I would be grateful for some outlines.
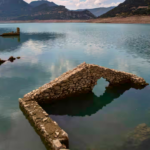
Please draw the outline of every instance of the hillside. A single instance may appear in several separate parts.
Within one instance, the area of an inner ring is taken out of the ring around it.
[[[36,7],[32,9],[32,10],[29,14],[14,18],[16,19],[14,20],[46,20],[57,19],[61,20],[78,19],[85,20],[90,19],[94,19],[95,17],[92,13],[86,10],[85,11],[77,12],[73,11],[69,11],[69,10],[64,7],[66,6],[56,6],[50,7],[50,6],[46,4],[42,4],[42,5]]]
[[[12,17],[17,16],[21,14],[23,14],[21,15],[25,14],[31,10],[31,6],[27,3],[22,0],[1,0],[0,3],[0,20],[6,19],[7,18],[11,19]]]
[[[89,11],[97,17],[102,15],[111,10],[116,7],[98,7],[100,8],[86,9],[80,9],[76,10],[79,11],[88,10]]]
[[[41,1],[33,1],[29,4],[33,7],[36,7],[42,5],[42,4],[46,4],[50,6],[57,6],[55,3],[47,1],[48,0],[43,0]]]
[[[45,3],[40,5],[36,7],[33,7],[27,3],[22,0],[0,0],[0,21],[5,20],[9,21],[10,20],[46,20],[57,19],[61,20],[76,19],[83,20],[92,19],[96,18],[92,13],[86,10],[84,11],[79,12],[71,11],[65,8],[65,6],[50,6],[49,3]]]
[[[135,15],[149,15],[150,13],[150,0],[126,0],[126,1],[122,3],[118,6],[115,8],[111,10],[105,14],[101,16],[99,16],[104,18],[107,17],[114,17],[118,16],[121,17],[121,16],[123,17]]]

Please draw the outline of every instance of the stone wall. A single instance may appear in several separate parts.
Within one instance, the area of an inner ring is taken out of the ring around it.
[[[69,142],[67,133],[60,128],[57,124],[57,123],[50,119],[50,118],[46,112],[39,106],[39,103],[51,103],[56,101],[57,100],[63,99],[73,95],[90,92],[97,83],[97,80],[101,78],[101,77],[105,78],[109,82],[111,86],[117,86],[123,84],[130,84],[134,87],[139,88],[148,85],[144,79],[133,74],[128,73],[102,67],[101,66],[82,63],[82,64],[78,66],[74,69],[63,74],[61,76],[37,89],[25,95],[23,99],[19,99],[19,103],[22,110],[29,120],[31,122],[46,145],[51,150],[64,150],[69,147]]]
[[[107,80],[110,84],[110,85],[115,86],[116,86],[127,83],[131,85],[132,87],[136,88],[140,88],[140,87],[148,85],[144,79],[133,74],[124,72],[123,71],[119,71],[112,69],[107,68],[96,65],[89,65],[89,69],[91,74],[91,78],[93,82],[98,82],[96,81],[102,77]],[[95,84],[94,85],[95,87]]]
[[[59,77],[49,83],[48,83],[37,89],[29,93],[24,96],[25,98],[34,100],[40,103],[50,103],[55,101],[61,99],[74,95],[91,91],[96,84],[97,84],[97,80],[101,78],[102,77],[107,80],[110,84],[110,85],[115,86],[122,84],[128,83],[132,85],[131,86],[139,88],[141,86],[146,86],[147,84],[145,80],[144,79],[133,74],[128,73],[102,67],[101,66],[82,63],[82,64],[78,66],[74,69],[65,73]]]
[[[24,101],[24,99],[19,99],[19,102],[21,110],[23,111],[25,115],[28,119],[31,124],[35,129],[40,136],[42,140],[46,146],[48,150],[67,150],[66,148],[70,147],[69,146],[69,142],[67,133],[59,127],[57,123],[51,119],[47,113],[40,107],[36,101]]]
[[[18,31],[14,32],[13,31],[8,33],[4,33],[1,35],[0,36],[19,36],[20,34],[20,28],[15,29]]]

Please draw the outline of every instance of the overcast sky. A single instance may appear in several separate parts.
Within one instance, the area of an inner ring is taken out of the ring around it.
[[[53,1],[55,3],[59,5],[63,5],[67,7],[65,8],[72,9],[79,9],[90,8],[103,7],[116,6],[120,3],[124,1],[125,0],[50,0],[48,1]],[[29,3],[34,0],[23,0]]]

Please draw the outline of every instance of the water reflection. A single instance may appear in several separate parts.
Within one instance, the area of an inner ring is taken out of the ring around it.
[[[9,32],[11,28],[19,26],[22,31],[19,41],[17,37],[6,38],[0,37],[0,54],[2,59],[7,59],[11,56],[21,56],[21,59],[13,62],[14,63],[7,62],[0,66],[0,123],[0,150],[28,150],[45,150],[44,146],[33,129],[23,115],[18,106],[18,98],[31,91],[54,79],[67,71],[72,69],[84,61],[88,63],[95,64],[123,71],[134,73],[146,79],[146,81],[150,83],[150,78],[148,57],[150,34],[149,32],[150,26],[140,25],[94,24],[41,24],[32,24],[4,24],[0,26],[0,33]],[[71,98],[60,103],[54,104],[50,107],[48,106],[47,110],[53,119],[68,133],[70,142],[70,149],[73,150],[112,150],[115,144],[118,144],[122,136],[139,124],[143,122],[149,125],[149,113],[150,107],[149,87],[139,91],[132,89],[126,92],[130,87],[125,89],[105,89],[105,93],[104,90],[105,86],[100,83],[98,89],[100,91],[98,95],[91,93],[74,98]],[[120,146],[113,150],[122,150]],[[138,59],[135,59],[134,55],[138,56]]]
[[[64,38],[65,34],[48,33],[47,33],[21,33],[20,36],[12,36],[4,37],[0,37],[0,43],[1,47],[0,48],[0,52],[10,52],[18,49],[18,47],[20,47],[26,42],[30,40],[36,41],[39,42],[43,42],[43,41],[45,42],[49,40],[53,41],[57,39],[58,38]]]
[[[134,130],[128,133],[127,134],[125,138],[125,140],[122,146],[117,148],[116,150],[149,150],[150,148],[150,127],[148,127],[144,122],[143,124],[139,124]]]
[[[43,108],[51,115],[61,115],[76,116],[80,116],[82,117],[87,115],[90,116],[94,114],[101,109],[110,103],[115,99],[120,97],[123,93],[131,88],[131,86],[129,85],[123,85],[125,86],[113,87],[106,87],[105,92],[99,97],[98,97],[93,93],[92,92],[87,94],[85,94],[75,97],[68,98],[66,99],[50,105],[42,105]]]
[[[19,43],[20,41],[20,36],[16,35],[17,36],[11,36],[13,35],[9,36],[2,36],[2,38],[9,39],[13,39],[14,41],[16,38]]]
[[[12,63],[17,59],[20,59],[22,57],[16,57],[16,58],[12,56],[11,57],[10,56],[8,60],[4,60],[0,59],[0,66],[6,62],[9,61]]]
[[[0,123],[1,121],[0,128],[0,150],[15,150],[19,149],[24,150],[34,150],[32,149],[41,150],[46,150],[40,139],[34,130],[30,125],[23,115],[21,111],[19,109],[18,103],[18,99],[19,97],[23,97],[24,94],[46,83],[50,76],[50,73],[44,67],[39,64],[31,64],[26,62],[20,64],[20,62],[15,61],[12,66],[9,62],[6,66],[5,68],[5,64],[0,67],[0,80],[1,84],[0,89]],[[45,80],[40,80],[38,79],[43,79]]]
[[[148,37],[140,36],[142,37],[133,37],[125,40],[124,42],[124,46],[125,46],[128,53],[133,55],[134,54],[137,56],[142,58],[145,59],[149,60],[150,54],[150,41]]]

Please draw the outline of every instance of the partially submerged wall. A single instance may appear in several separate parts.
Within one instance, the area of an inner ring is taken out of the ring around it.
[[[42,140],[48,149],[49,150],[66,150],[68,149],[65,149],[69,147],[68,136],[66,132],[60,128],[56,122],[52,120],[49,116],[39,105],[36,101],[26,101],[23,99],[19,99],[19,102],[21,110],[22,110],[30,122],[35,128],[37,132],[40,136]]]
[[[96,81],[102,77],[107,80],[107,81],[111,84],[109,85],[116,86],[128,83],[129,84],[133,87],[136,88],[140,88],[140,87],[148,85],[144,79],[133,74],[124,72],[123,71],[119,71],[112,69],[107,68],[96,65],[89,65],[89,69],[91,74],[91,80],[94,82],[98,82]],[[95,84],[94,85],[95,87]]]
[[[63,74],[61,76],[37,89],[25,95],[23,99],[19,99],[20,106],[24,113],[28,116],[29,120],[33,123],[34,127],[37,129],[38,133],[44,141],[49,148],[53,150],[59,150],[63,149],[68,148],[68,138],[67,133],[60,128],[55,122],[51,120],[46,112],[40,107],[38,103],[51,103],[56,101],[57,100],[63,99],[73,95],[84,93],[86,93],[92,90],[95,85],[97,84],[97,80],[101,78],[102,77],[109,81],[110,85],[115,86],[117,86],[121,84],[126,84],[126,83],[130,84],[134,87],[141,87],[148,85],[144,79],[133,74],[128,73],[102,67],[101,66],[82,63],[82,64],[78,66],[74,69]]]
[[[14,32],[13,31],[8,33],[4,33],[1,35],[0,36],[19,36],[20,34],[20,28],[15,29],[18,31]]]
[[[127,83],[132,84],[133,88],[135,85],[136,87],[143,86],[147,85],[146,81],[142,78],[137,76],[136,75],[107,68],[96,65],[92,65],[84,63],[81,64],[74,69],[65,73],[51,82],[44,85],[38,89],[35,90],[29,93],[24,96],[25,98],[34,100],[40,103],[50,103],[55,101],[56,100],[62,99],[75,94],[85,93],[91,91],[96,84],[97,84],[97,80],[101,78],[102,77],[106,79],[110,84],[110,85],[114,86]]]

